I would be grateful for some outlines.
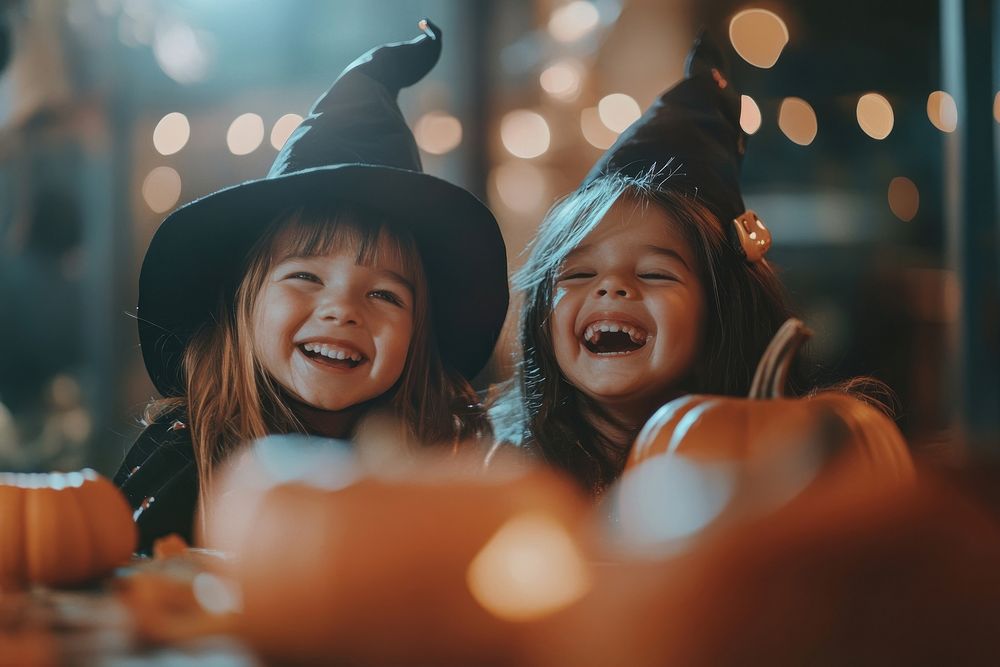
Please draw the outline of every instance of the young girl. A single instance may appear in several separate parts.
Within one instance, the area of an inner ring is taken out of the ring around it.
[[[740,98],[727,79],[721,53],[703,36],[688,58],[686,79],[667,92],[623,135],[590,172],[583,185],[552,208],[542,223],[525,264],[512,283],[521,294],[520,357],[516,372],[491,411],[500,452],[504,443],[519,445],[572,475],[590,492],[599,493],[620,474],[637,431],[659,406],[685,393],[746,395],[759,357],[789,312],[779,280],[763,256],[771,241],[765,226],[743,204],[739,189],[739,172],[746,139],[739,125]],[[792,392],[805,388],[797,369],[790,381]]]
[[[388,410],[402,423],[405,439],[423,444],[452,443],[489,432],[469,379],[485,364],[502,325],[507,305],[505,248],[490,210],[468,192],[422,172],[414,140],[395,103],[398,90],[424,76],[440,53],[440,30],[423,22],[424,35],[410,42],[384,46],[363,56],[342,74],[283,148],[267,178],[224,189],[175,211],[162,223],[146,254],[140,278],[139,331],[146,368],[164,398],[150,406],[147,428],[130,450],[115,478],[133,505],[140,532],[140,550],[147,552],[155,539],[175,531],[190,541],[195,507],[208,494],[215,466],[249,441],[270,433],[302,432],[349,439],[361,418],[376,408]]]

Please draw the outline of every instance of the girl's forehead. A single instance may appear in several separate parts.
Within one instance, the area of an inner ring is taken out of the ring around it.
[[[631,198],[622,198],[617,201],[603,218],[584,238],[572,254],[576,254],[605,246],[610,243],[617,245],[642,247],[651,245],[667,247],[690,254],[689,244],[678,222],[660,206],[653,203],[644,203]]]

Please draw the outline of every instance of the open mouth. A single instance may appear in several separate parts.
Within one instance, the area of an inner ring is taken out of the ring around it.
[[[591,323],[584,329],[582,345],[589,351],[595,354],[611,356],[618,355],[627,355],[644,347],[648,338],[648,332],[636,325],[614,320],[600,320]]]
[[[308,358],[314,362],[334,368],[347,369],[355,368],[368,359],[358,351],[345,346],[315,343],[306,343],[298,345],[299,350]]]

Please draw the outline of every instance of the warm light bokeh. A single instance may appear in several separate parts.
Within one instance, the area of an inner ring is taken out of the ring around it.
[[[730,39],[737,53],[750,64],[760,68],[770,68],[776,63],[784,47],[789,42],[789,34],[786,24],[778,15],[765,9],[754,8],[739,12],[730,20],[729,31]]]
[[[799,145],[806,146],[812,143],[818,132],[817,118],[813,109],[806,101],[799,98],[790,97],[783,100],[779,112],[778,124],[782,131],[790,141]]]
[[[548,24],[548,29],[553,38],[557,41],[567,43],[575,41],[587,35],[598,25],[601,16],[594,4],[585,0],[574,0],[557,8],[552,12]]]
[[[584,70],[582,63],[575,59],[566,59],[555,62],[540,73],[539,82],[544,91],[555,99],[563,101],[573,101],[579,96]]]
[[[747,95],[741,95],[741,107],[740,124],[743,131],[750,135],[754,134],[760,129],[762,122],[762,118],[760,110],[754,99]]]
[[[264,140],[264,128],[263,119],[255,113],[246,113],[237,117],[231,124],[227,133],[227,144],[231,152],[235,155],[247,155],[257,149]]]
[[[600,118],[604,125],[616,133],[621,133],[639,118],[642,112],[638,104],[631,96],[621,93],[612,93],[602,98],[599,102],[597,107]]]
[[[881,140],[886,138],[892,130],[894,123],[894,115],[892,107],[888,100],[880,94],[874,93],[868,93],[861,96],[857,104],[856,113],[859,126],[870,137]]]
[[[151,210],[157,213],[162,213],[172,208],[178,201],[181,193],[182,183],[179,173],[173,168],[166,166],[161,166],[153,169],[144,179],[142,187],[142,194],[145,201]]]
[[[272,128],[270,135],[270,143],[276,150],[280,150],[294,131],[303,121],[303,117],[297,114],[290,113],[282,116],[276,121]]]
[[[919,190],[913,181],[908,178],[902,176],[893,178],[889,185],[888,192],[888,201],[891,210],[896,217],[905,222],[911,221],[916,215],[919,209]]]
[[[953,97],[948,93],[941,91],[934,91],[929,95],[927,105],[927,114],[930,121],[935,127],[943,132],[951,133],[957,128],[958,116],[958,112],[956,103]]]
[[[548,150],[550,142],[550,130],[545,118],[533,111],[521,109],[509,112],[502,118],[500,130],[502,143],[509,152],[516,157],[523,158],[534,158],[543,154]]]
[[[183,113],[173,112],[164,116],[157,124],[153,133],[153,143],[155,148],[160,154],[165,156],[177,153],[187,144],[190,136],[190,125],[188,119]]]
[[[581,130],[584,137],[588,143],[597,148],[604,150],[612,146],[617,139],[618,133],[611,130],[602,122],[597,107],[589,107],[581,110]]]
[[[416,142],[421,150],[434,155],[446,154],[456,148],[461,142],[463,134],[461,122],[455,117],[443,111],[433,111],[425,114],[414,124],[414,134]]]
[[[548,201],[548,189],[549,183],[546,173],[534,164],[520,161],[512,161],[498,165],[493,169],[490,175],[490,180],[495,191],[502,203],[513,211],[520,213],[531,213],[539,211]]]
[[[579,549],[565,527],[554,519],[543,514],[530,514],[513,518],[503,525],[477,555],[469,566],[467,580],[470,592],[483,607],[498,617],[509,621],[525,621],[542,617],[567,606],[585,594],[589,588],[589,578],[587,568]]]

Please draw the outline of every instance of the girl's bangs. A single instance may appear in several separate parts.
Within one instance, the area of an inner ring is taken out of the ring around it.
[[[286,257],[295,256],[307,257],[332,254],[338,252],[354,252],[356,264],[368,267],[399,267],[407,279],[415,282],[423,272],[420,257],[414,241],[410,235],[390,227],[386,222],[373,217],[371,213],[348,209],[343,209],[327,214],[313,215],[300,211],[288,217],[282,226],[278,236],[281,240],[281,254]]]

